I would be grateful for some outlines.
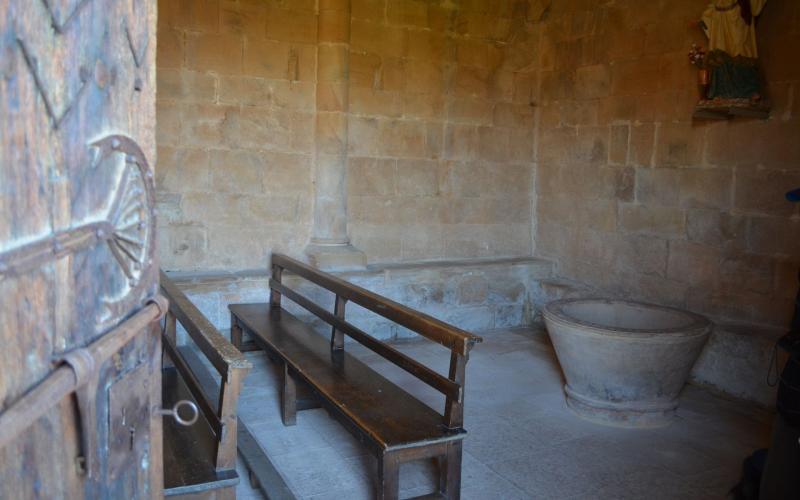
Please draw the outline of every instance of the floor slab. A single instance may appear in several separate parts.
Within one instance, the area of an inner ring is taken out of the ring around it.
[[[726,398],[694,386],[685,386],[674,424],[661,429],[627,429],[604,426],[578,418],[564,404],[562,374],[545,332],[535,329],[494,331],[482,334],[485,340],[475,348],[468,363],[465,426],[467,430],[462,472],[462,496],[467,499],[505,498],[631,498],[724,498],[738,478],[742,460],[756,448],[768,446],[771,414],[748,404]],[[240,400],[240,414],[299,499],[372,499],[377,464],[364,447],[321,409],[299,412],[296,427],[283,427],[279,415],[278,371],[262,353],[247,353],[254,366]],[[369,351],[354,345],[352,351],[369,365],[441,412],[444,398]],[[436,469],[430,460],[401,467],[401,497],[412,497],[433,491],[436,481]],[[443,373],[447,370],[448,351],[433,343],[404,341],[394,346]],[[244,479],[236,492],[244,499],[261,498]],[[240,464],[241,477],[247,478],[245,471]]]

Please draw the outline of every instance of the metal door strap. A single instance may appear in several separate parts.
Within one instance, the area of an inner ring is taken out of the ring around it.
[[[131,317],[86,347],[76,349],[62,355],[56,360],[59,366],[33,388],[18,399],[0,414],[0,448],[4,447],[65,397],[74,392],[77,398],[79,412],[81,453],[79,459],[79,468],[89,476],[96,472],[96,465],[91,458],[96,451],[96,415],[95,400],[100,366],[150,324],[161,319],[168,309],[168,302],[164,297],[157,295],[149,300],[147,305]]]

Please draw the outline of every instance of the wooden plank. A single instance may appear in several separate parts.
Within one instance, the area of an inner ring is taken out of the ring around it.
[[[170,496],[210,490],[238,484],[239,478],[234,468],[218,471],[215,465],[214,456],[217,440],[207,420],[202,414],[197,422],[189,427],[182,426],[169,417],[164,418],[164,450],[165,496]],[[169,406],[170,402],[191,397],[191,393],[176,369],[168,368],[163,371],[164,385],[164,404]]]
[[[462,452],[463,442],[455,442],[453,443],[448,443],[446,456],[443,461],[440,471],[440,492],[444,493],[450,499],[460,499],[461,478]]]
[[[461,386],[453,381],[386,344],[379,341],[341,318],[327,311],[305,297],[281,284],[270,280],[271,287],[329,324],[339,331],[348,335],[356,340],[366,347],[419,379],[448,397],[454,399],[459,399],[461,392]]]
[[[765,105],[760,106],[710,105],[697,105],[693,113],[693,118],[701,120],[705,119],[714,120],[727,120],[736,117],[740,117],[768,119],[770,115],[770,107]]]
[[[0,5],[0,49],[3,71],[0,81],[0,215],[0,388],[0,410],[8,410],[12,403],[45,381],[56,368],[53,362],[110,336],[112,331],[143,308],[158,291],[155,246],[154,170],[144,161],[155,157],[156,1],[74,0],[1,0]],[[159,498],[162,494],[161,419],[148,417],[160,403],[160,334],[148,323],[131,332],[124,349],[115,349],[113,362],[97,356],[90,379],[74,397],[51,392],[44,404],[32,402],[37,411],[47,410],[38,418],[22,418],[29,427],[0,448],[0,498]],[[120,441],[119,408],[111,405],[113,390],[133,381],[141,383],[124,402],[127,415],[136,415],[137,426],[122,460],[115,444]]]
[[[176,500],[232,500],[236,498],[235,492],[236,486],[240,480],[238,475],[234,476],[235,471],[225,471],[225,473],[221,473],[216,481],[211,483],[200,483],[195,485],[179,486],[168,489],[164,491],[164,497]]]
[[[278,471],[243,420],[239,418],[237,428],[237,445],[239,453],[258,487],[268,500],[296,500],[294,496]],[[217,394],[219,386],[204,365],[194,350],[188,346],[184,346],[179,349],[184,358],[197,376],[198,380],[206,393],[211,394]]]
[[[197,404],[204,417],[211,427],[216,437],[222,435],[222,425],[208,397],[201,388],[196,376],[192,371],[175,346],[172,344],[170,339],[164,336],[163,341],[163,345],[178,372],[179,372],[193,399]],[[165,403],[170,407],[175,404],[178,400]]]
[[[328,341],[285,310],[272,308],[267,304],[242,304],[230,306],[231,312],[254,339],[275,352],[289,364],[297,376],[311,385],[321,397],[332,403],[332,409],[354,423],[360,428],[367,438],[385,450],[464,438],[462,429],[449,430],[444,427],[443,416],[370,368],[355,357],[344,351],[331,351]]]
[[[400,464],[397,456],[391,453],[386,453],[378,459],[378,473],[377,500],[398,500],[399,496],[399,484]]]
[[[448,397],[445,404],[445,421],[447,426],[451,428],[459,428],[463,426],[463,414],[464,410],[463,391],[459,398],[454,398]],[[457,353],[453,352],[451,355],[451,360],[449,370],[449,374],[450,378],[462,386],[465,384],[465,373],[467,358]]]
[[[218,414],[222,429],[217,448],[216,457],[216,469],[221,470],[228,468],[235,468],[236,463],[237,407],[239,395],[243,384],[243,380],[249,370],[233,369],[227,379],[223,378],[219,393]]]
[[[693,119],[704,120],[725,120],[729,119],[728,113],[724,110],[701,108],[696,108],[692,114]]]
[[[190,345],[182,345],[177,347],[179,353],[193,373],[194,373],[199,386],[207,397],[211,405],[216,406],[219,404],[219,391],[220,385],[217,381],[212,373],[208,369],[205,363],[201,358],[195,347]]]
[[[407,500],[446,500],[447,496],[438,492],[417,496],[406,499]]]
[[[755,107],[751,108],[737,107],[730,107],[728,110],[729,115],[734,116],[748,117],[753,118],[768,119],[770,115],[770,108],[763,108]]]
[[[281,254],[272,254],[272,263],[300,276],[330,291],[339,296],[355,303],[446,347],[457,351],[462,354],[467,354],[473,345],[482,341],[482,338],[443,322],[431,316],[412,309],[331,275],[320,271],[306,264]]]
[[[288,363],[284,361],[282,366],[281,383],[281,415],[282,421],[285,426],[291,426],[296,425],[297,401],[297,391],[294,376],[290,372]]]
[[[231,367],[248,369],[252,366],[241,353],[223,336],[219,332],[164,272],[160,270],[161,289],[170,302],[170,312],[175,315],[177,319],[204,354],[221,375],[228,377],[228,372]]]
[[[343,332],[337,330],[336,326],[332,326],[331,339],[331,348],[335,350],[344,349],[344,341]],[[341,297],[337,296],[335,300],[334,314],[339,320],[345,321],[345,315],[347,300]]]
[[[165,335],[164,341],[165,349],[169,354],[217,438],[217,442],[213,453],[216,470],[224,470],[235,467],[237,426],[236,407],[244,378],[251,367],[251,363],[224,337],[214,327],[165,274],[161,270],[162,290],[170,295],[170,316],[177,318],[190,334],[195,343],[221,375],[221,382],[215,410],[208,394],[202,388],[194,373],[182,356],[173,339]],[[241,331],[232,324],[232,341],[241,342]]]
[[[281,298],[280,294],[271,288],[270,293],[270,304],[274,307],[279,307],[281,303]],[[271,279],[279,283],[281,282],[282,278],[282,268],[277,265],[272,265],[272,277]]]
[[[239,348],[240,351],[244,353],[245,352],[249,352],[260,351],[262,350],[255,342],[251,340],[252,341],[247,341],[243,342]]]

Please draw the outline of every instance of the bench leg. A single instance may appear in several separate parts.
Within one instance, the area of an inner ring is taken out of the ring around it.
[[[283,382],[281,398],[282,418],[283,424],[286,426],[291,426],[296,424],[297,401],[297,394],[295,381],[289,372],[288,364],[284,362],[283,365]]]
[[[378,477],[377,494],[376,496],[378,500],[397,500],[399,497],[399,464],[398,457],[394,454],[388,453],[378,458]]]
[[[439,467],[440,471],[439,484],[440,493],[446,498],[450,500],[460,500],[461,480],[462,452],[463,440],[448,442],[446,455],[439,458]]]
[[[232,314],[232,318],[230,332],[231,342],[237,350],[241,350],[242,344],[242,330],[240,326],[236,322]]]
[[[164,334],[172,343],[172,345],[177,345],[177,320],[175,316],[168,312],[167,313],[164,319],[165,323],[164,330]],[[175,366],[166,349],[162,349],[162,368],[171,367]]]
[[[214,490],[214,497],[213,495],[214,500],[236,500],[236,486],[231,486],[223,489],[218,490]]]
[[[260,484],[256,476],[252,471],[248,469],[248,475],[249,481],[251,488],[256,489],[260,489]]]
[[[281,359],[268,349],[264,351],[268,359],[273,363],[282,363]]]

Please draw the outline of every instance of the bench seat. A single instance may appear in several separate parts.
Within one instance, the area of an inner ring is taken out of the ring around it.
[[[335,401],[338,405],[337,412],[369,434],[373,445],[384,451],[427,445],[431,443],[462,439],[466,433],[461,429],[448,430],[443,424],[441,414],[376,372],[354,356],[343,350],[331,351],[329,340],[284,309],[272,308],[266,303],[253,304],[235,304],[230,306],[231,312],[259,346],[268,351],[274,352],[288,364],[292,374],[323,394],[322,400]]]
[[[272,271],[269,304],[229,304],[231,315],[231,342],[238,348],[244,348],[244,333],[253,338],[252,342],[281,367],[281,419],[285,425],[295,425],[297,411],[321,405],[376,456],[378,464],[376,494],[377,500],[396,500],[399,496],[399,473],[401,464],[416,460],[436,459],[439,471],[439,483],[432,497],[456,500],[460,498],[461,470],[464,436],[463,421],[465,370],[470,350],[481,338],[284,255],[274,253],[271,258]],[[450,358],[448,374],[444,375],[347,321],[346,310],[347,303],[353,303],[446,348]],[[345,335],[443,395],[445,399],[443,413],[438,412],[345,351]],[[328,311],[301,293],[281,283],[284,272],[293,274],[335,294],[333,311]],[[330,325],[331,331],[329,340],[281,306],[283,296]],[[313,396],[311,400],[298,398],[299,390],[307,389]]]

